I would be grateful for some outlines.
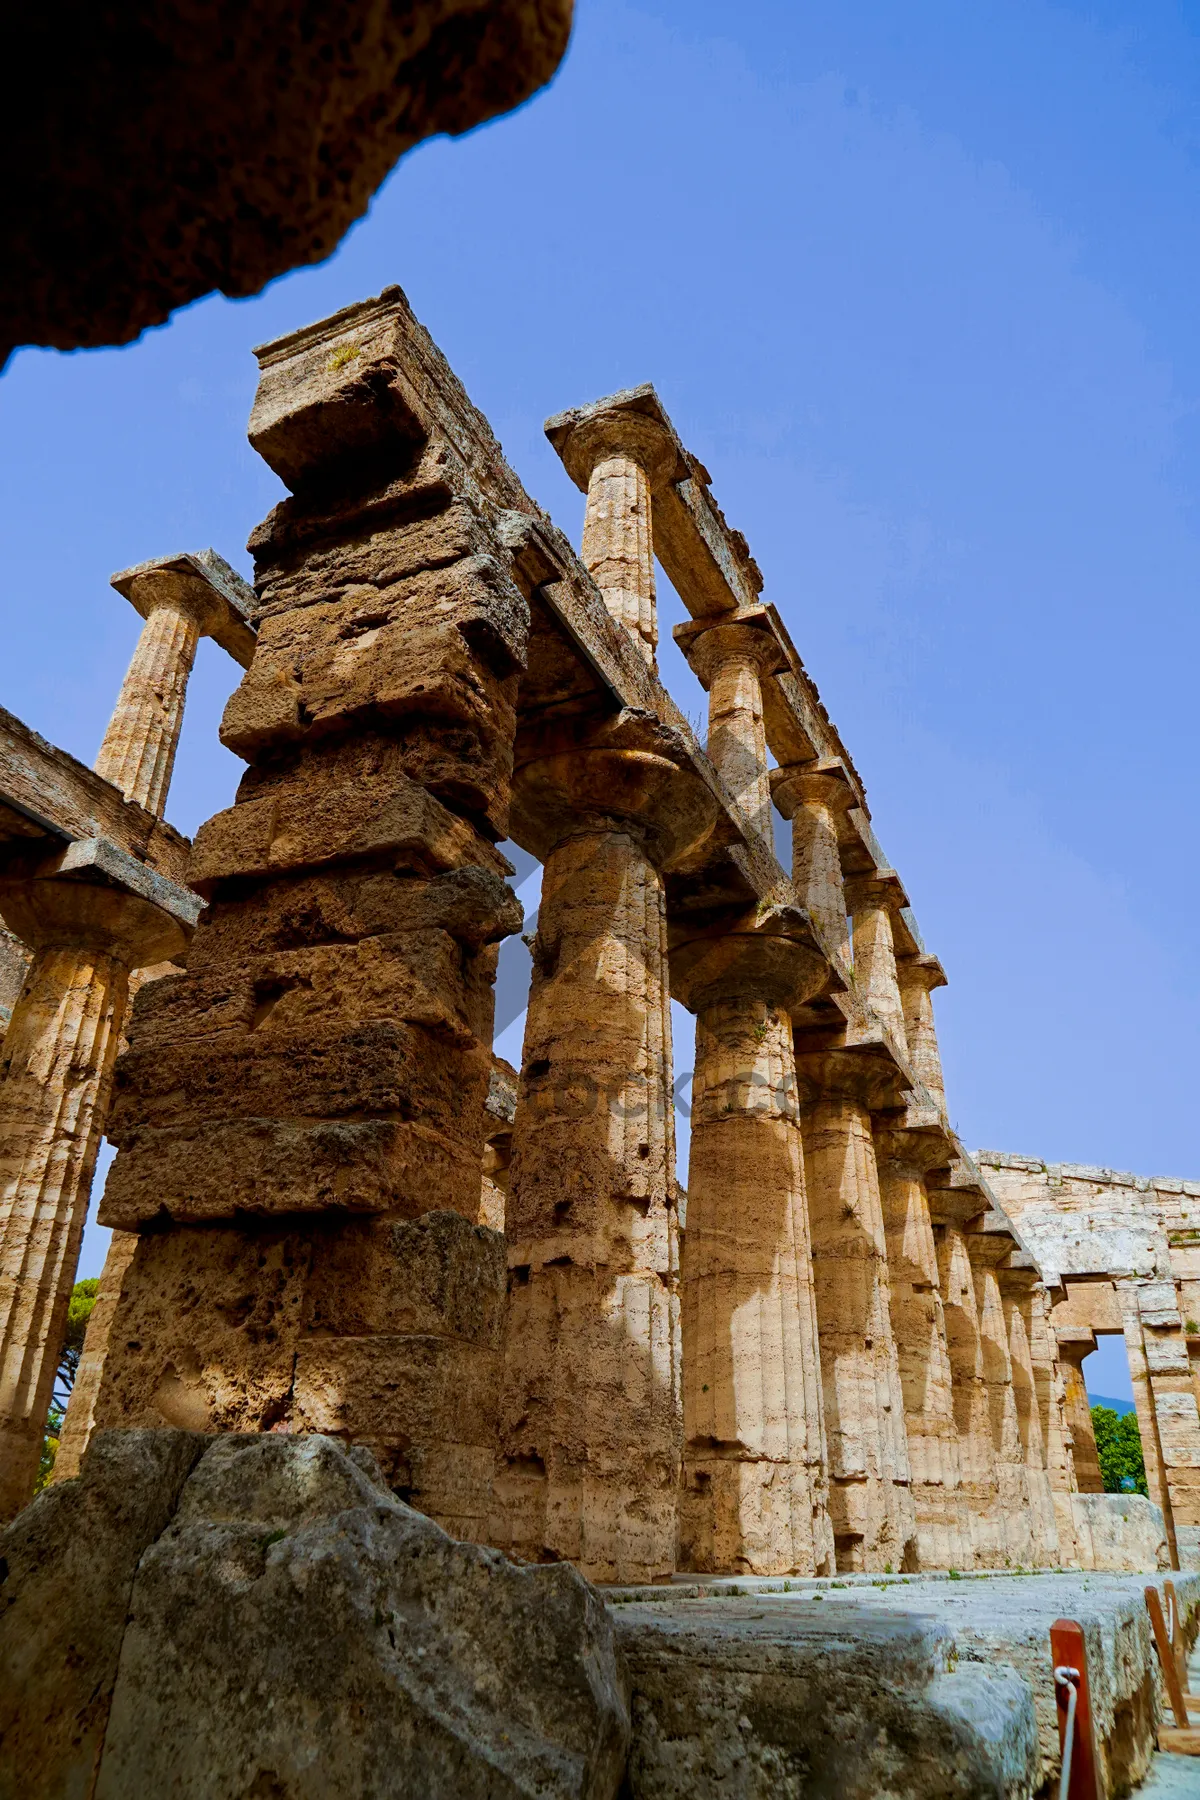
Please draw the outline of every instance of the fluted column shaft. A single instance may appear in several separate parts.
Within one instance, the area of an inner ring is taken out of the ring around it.
[[[910,1461],[920,1567],[934,1569],[969,1566],[973,1557],[953,1404],[952,1375],[929,1203],[920,1167],[884,1148],[877,1161],[885,1222],[893,1336],[896,1341]]]
[[[955,1224],[947,1224],[942,1231],[939,1249],[939,1272],[951,1368],[954,1415],[958,1433],[961,1471],[976,1564],[986,1568],[1005,1566],[1007,1543],[1000,1508],[1000,1491],[987,1384],[984,1373],[979,1304],[966,1234]]]
[[[589,478],[581,557],[601,590],[610,613],[634,635],[648,663],[654,664],[658,636],[651,508],[651,486],[644,467],[627,454],[611,454],[596,463]]]
[[[1093,1343],[1084,1345],[1060,1345],[1059,1352],[1065,1390],[1064,1401],[1072,1442],[1072,1451],[1078,1491],[1082,1493],[1102,1493],[1104,1489],[1097,1452],[1088,1395],[1081,1365],[1083,1358],[1096,1347]]]
[[[1040,1567],[1056,1566],[1060,1560],[1057,1530],[1046,1458],[1046,1445],[1038,1399],[1031,1344],[1032,1299],[1025,1283],[1015,1293],[1008,1290],[1012,1277],[1000,1276],[1003,1303],[1008,1327],[1008,1341],[1019,1436],[1023,1454],[1029,1498],[1033,1565]]]
[[[1014,1389],[1008,1327],[996,1268],[985,1264],[976,1268],[976,1289],[979,1296],[982,1369],[987,1389],[990,1423],[996,1458],[1001,1517],[1004,1524],[1006,1557],[1011,1564],[1030,1567],[1035,1559],[1035,1538],[1030,1490]]]
[[[905,1031],[910,1063],[939,1110],[945,1114],[946,1106],[944,1078],[936,1030],[932,997],[932,986],[943,984],[944,980],[940,967],[932,957],[906,959],[897,965]]]
[[[792,874],[799,901],[817,924],[825,940],[846,969],[851,962],[850,929],[842,869],[838,821],[854,803],[854,796],[843,766],[819,760],[810,765],[796,765],[771,771],[770,781],[774,802],[792,825]]]
[[[616,825],[565,839],[545,860],[521,1081],[515,1117],[507,1221],[512,1279],[502,1433],[492,1541],[525,1557],[564,1556],[596,1580],[652,1580],[674,1570],[681,1443],[673,1109],[664,884],[635,829]]]
[[[1072,1496],[1078,1492],[1065,1405],[1065,1384],[1052,1324],[1050,1299],[1041,1285],[1035,1287],[1031,1296],[1029,1342],[1035,1389],[1042,1426],[1047,1477],[1051,1495],[1060,1565],[1077,1566],[1081,1560],[1081,1548],[1077,1537]]]
[[[861,997],[887,1027],[903,1051],[907,1052],[906,1026],[900,993],[890,909],[874,878],[868,877],[848,884],[847,901],[853,921],[853,960],[855,985]]]
[[[786,1012],[758,998],[730,994],[701,1007],[697,1022],[687,1219],[682,1267],[684,1378],[684,1486],[681,1510],[681,1566],[694,1570],[768,1573],[833,1571],[833,1544],[827,1506],[820,1364],[791,1023]]]
[[[879,1571],[915,1567],[916,1534],[898,1358],[892,1330],[885,1232],[868,1106],[851,1092],[819,1088],[802,1115],[830,1478],[830,1506],[838,1569]]]
[[[102,1132],[129,978],[128,964],[110,948],[48,944],[38,950],[4,1044],[3,1081],[0,1085],[0,1519],[12,1516],[31,1497],[79,1251],[89,1190]]]
[[[188,683],[204,619],[195,607],[183,601],[165,600],[148,614],[95,763],[95,772],[118,787],[127,799],[162,817],[181,730]]]

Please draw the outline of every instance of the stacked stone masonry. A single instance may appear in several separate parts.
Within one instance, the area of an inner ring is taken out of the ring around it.
[[[1200,1562],[1200,1451],[1182,1215],[1139,1238],[1121,1201],[1100,1272],[1068,1244],[1063,1191],[1038,1164],[970,1157],[948,1123],[931,996],[945,979],[872,828],[862,785],[749,555],[649,386],[553,418],[547,433],[585,499],[581,556],[538,508],[397,288],[378,297],[262,348],[250,440],[291,492],[252,536],[256,592],[233,625],[247,670],[224,715],[221,738],[247,765],[234,803],[197,833],[186,878],[203,903],[184,961],[139,989],[120,1058],[93,1051],[96,1118],[118,1148],[99,1215],[115,1237],[63,1442],[69,1476],[91,1431],[120,1426],[325,1435],[369,1448],[393,1491],[453,1533],[533,1563],[566,1559],[600,1582],[655,1583],[682,1571],[766,1576],[1093,1565],[1086,1495],[1098,1486],[1079,1362],[1097,1329],[1124,1330],[1173,1561]],[[177,558],[121,578],[148,625],[99,765],[141,811],[161,809],[196,630],[213,629],[195,583],[227,578]],[[543,864],[521,1071],[493,1058],[493,985],[501,941],[522,929],[506,841]],[[657,678],[656,561],[693,616],[674,635],[709,700],[705,747]],[[687,1193],[676,1181],[671,999],[697,1019]],[[55,1296],[68,1290],[78,1235],[56,1249]],[[774,857],[774,812],[792,821],[791,869]],[[86,1169],[57,1182],[78,1222]],[[37,1234],[9,1207],[27,1260]],[[4,918],[28,942],[33,928],[6,901]],[[1103,1291],[1104,1321],[1078,1297]]]

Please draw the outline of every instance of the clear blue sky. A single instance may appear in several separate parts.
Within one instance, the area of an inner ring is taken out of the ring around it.
[[[133,611],[106,587],[109,571],[153,554],[211,543],[248,572],[242,544],[279,489],[244,443],[257,343],[398,280],[486,413],[530,490],[576,535],[583,505],[541,436],[546,414],[650,378],[753,551],[867,783],[876,828],[952,981],[937,1002],[953,1119],[968,1143],[1160,1173],[1200,1175],[1196,1087],[1200,956],[1196,833],[1200,394],[1200,10],[1153,0],[1047,5],[1025,0],[763,0],[737,9],[715,0],[580,0],[576,38],[557,82],[518,115],[407,157],[336,257],[248,302],[204,301],[123,352],[18,354],[2,380],[4,648],[0,700],[81,758],[92,759],[137,630]],[[214,738],[233,665],[203,647],[169,814],[187,832],[231,798],[238,767]],[[663,673],[693,715],[703,699],[668,647]]]

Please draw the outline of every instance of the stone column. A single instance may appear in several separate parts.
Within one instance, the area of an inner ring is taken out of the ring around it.
[[[742,922],[740,929],[682,942],[671,950],[674,992],[697,1013],[686,1228],[681,1273],[684,1374],[684,1484],[681,1505],[681,1567],[711,1572],[832,1573],[833,1539],[828,1512],[820,1364],[791,1013],[823,986],[827,967],[800,914],[780,907]]]
[[[657,628],[651,495],[668,481],[688,473],[674,435],[656,412],[640,410],[642,401],[633,399],[628,406],[608,401],[549,422],[546,428],[572,478],[588,494],[582,541],[582,559],[595,580],[612,615],[630,631],[651,668],[656,667]]]
[[[847,904],[852,920],[853,966],[855,987],[862,1001],[889,1032],[903,1055],[907,1058],[908,1046],[897,970],[892,922],[892,909],[904,902],[903,890],[892,870],[880,870],[856,877],[845,885]]]
[[[69,851],[41,872],[20,880],[10,873],[0,887],[0,907],[7,922],[34,951],[33,963],[5,1040],[0,1085],[0,1520],[16,1514],[32,1494],[82,1236],[92,1176],[109,1102],[112,1074],[132,966],[176,954],[187,940],[184,926],[151,901],[113,885],[117,858],[110,859],[104,886],[60,872]]]
[[[108,1130],[118,1147],[100,1218],[139,1237],[116,1307],[95,1409],[96,1426],[177,1424],[204,1431],[319,1431],[371,1447],[394,1490],[461,1537],[482,1537],[490,1506],[506,1278],[503,1237],[479,1223],[497,943],[522,923],[496,842],[506,834],[518,683],[530,617],[509,553],[472,497],[459,455],[428,421],[441,405],[444,365],[413,356],[414,320],[396,289],[374,303],[265,347],[250,437],[293,490],[252,537],[261,610],[255,657],[224,715],[221,739],[248,763],[235,803],[199,830],[189,876],[210,902],[183,975],[152,983],[137,996]],[[488,430],[457,390],[465,433],[486,446]]]
[[[793,823],[793,881],[801,904],[813,919],[845,972],[851,964],[850,935],[839,847],[839,821],[857,802],[843,763],[830,759],[817,759],[811,763],[778,768],[769,772],[772,798],[779,811]]]
[[[213,635],[245,668],[253,653],[253,635],[249,623],[255,608],[253,591],[213,550],[142,563],[111,578],[146,620],[94,766],[97,773],[118,787],[126,798],[162,818],[182,726],[187,688],[200,636]]]
[[[916,1567],[916,1529],[898,1357],[892,1329],[886,1237],[871,1127],[871,1110],[896,1101],[892,1059],[863,1050],[806,1051],[797,1055],[830,1476],[830,1508],[839,1571],[895,1571]]]
[[[1058,1332],[1058,1352],[1065,1387],[1064,1401],[1072,1445],[1072,1453],[1078,1491],[1082,1493],[1102,1493],[1104,1489],[1100,1472],[1089,1402],[1081,1362],[1097,1348],[1094,1332],[1072,1327]]]
[[[1090,1552],[1085,1564],[1076,1527],[1073,1497],[1078,1491],[1065,1406],[1065,1386],[1051,1319],[1051,1303],[1046,1288],[1040,1283],[1032,1290],[1029,1339],[1034,1381],[1044,1437],[1046,1468],[1051,1495],[1060,1561],[1066,1566],[1090,1566]]]
[[[946,1112],[944,1078],[935,1025],[932,992],[947,983],[937,957],[927,954],[900,959],[897,968],[906,1037],[910,1064],[942,1115]]]
[[[1013,1397],[1016,1409],[1018,1434],[1024,1456],[1025,1478],[1029,1498],[1032,1566],[1055,1567],[1061,1562],[1055,1511],[1047,1463],[1047,1451],[1033,1359],[1032,1338],[1035,1287],[1040,1290],[1037,1268],[1024,1252],[1016,1251],[997,1276],[1007,1326]]]
[[[891,1294],[891,1323],[897,1349],[913,1487],[919,1561],[922,1569],[964,1568],[972,1563],[972,1546],[953,1401],[952,1376],[933,1225],[924,1180],[925,1172],[946,1160],[946,1140],[942,1133],[900,1129],[877,1121],[875,1137]]]
[[[999,1285],[999,1266],[1011,1253],[1012,1241],[997,1233],[973,1230],[967,1234],[978,1300],[982,1374],[986,1389],[997,1476],[1006,1561],[1014,1566],[1031,1567],[1035,1560],[1035,1530],[1024,1445],[1021,1438],[1010,1351],[1008,1324]]]
[[[666,1578],[675,1570],[681,1441],[672,1068],[663,869],[711,830],[716,803],[689,763],[678,735],[630,713],[583,745],[534,756],[518,770],[514,790],[515,835],[545,859],[533,975],[514,1128],[507,1215],[510,1297],[498,1467],[489,1541],[524,1558],[567,1557],[595,1581],[643,1581]]]
[[[987,1385],[984,1374],[979,1301],[962,1215],[954,1216],[954,1198],[934,1194],[935,1219],[939,1219],[939,1272],[951,1369],[953,1406],[960,1451],[960,1465],[976,1565],[987,1569],[1005,1566],[1007,1543],[1000,1506],[999,1484]]]
[[[674,635],[709,696],[708,753],[750,829],[773,849],[772,801],[763,710],[762,677],[783,666],[783,656],[765,608],[751,608],[731,616],[727,622],[692,621],[676,627]]]

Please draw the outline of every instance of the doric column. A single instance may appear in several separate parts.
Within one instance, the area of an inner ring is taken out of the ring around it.
[[[1009,1342],[1008,1324],[999,1286],[999,1265],[1011,1253],[1012,1241],[992,1232],[972,1230],[966,1235],[978,1299],[982,1373],[986,1390],[997,1477],[1006,1562],[1029,1568],[1034,1562],[1035,1533],[1024,1446],[1021,1439]]]
[[[953,1216],[941,1194],[933,1196],[936,1216],[944,1221],[939,1228],[939,1271],[952,1380],[952,1394],[958,1435],[962,1483],[967,1505],[975,1563],[987,1569],[1005,1566],[1007,1543],[1000,1508],[998,1473],[983,1355],[976,1283],[962,1218]]]
[[[891,1034],[903,1054],[907,1055],[907,1037],[895,956],[892,909],[904,903],[903,889],[893,871],[879,870],[847,881],[846,900],[852,923],[854,984],[861,999]]]
[[[947,983],[938,958],[927,953],[899,960],[897,970],[910,1065],[943,1115],[946,1110],[944,1078],[935,1025],[932,992]]]
[[[533,975],[513,1136],[507,1216],[510,1298],[498,1465],[490,1540],[524,1557],[566,1556],[593,1580],[640,1581],[669,1577],[675,1567],[681,1435],[672,1069],[663,868],[711,830],[716,804],[686,759],[678,736],[634,715],[624,715],[583,746],[531,756],[514,777],[514,831],[544,862]]]
[[[875,1140],[886,1235],[893,1335],[896,1342],[907,1432],[920,1567],[926,1569],[970,1567],[972,1549],[953,1400],[952,1376],[933,1227],[924,1179],[927,1170],[946,1160],[945,1137],[939,1133],[900,1128],[876,1121]]]
[[[143,563],[113,576],[111,584],[128,598],[146,620],[95,763],[96,772],[121,790],[127,799],[162,817],[182,726],[187,687],[199,638],[208,634],[221,643],[245,668],[253,655],[254,637],[249,624],[255,604],[252,590],[213,550]]]
[[[21,878],[9,869],[0,888],[0,907],[7,922],[34,951],[33,963],[4,1042],[0,1079],[0,1519],[14,1515],[31,1497],[85,1220],[89,1190],[104,1124],[131,968],[179,953],[199,905],[164,881],[150,900],[154,879],[111,844],[100,858],[97,844],[79,844]],[[183,909],[182,919],[163,909],[168,893]],[[117,885],[124,874],[133,890]]]
[[[673,990],[697,1015],[686,1226],[681,1268],[684,1392],[684,1481],[681,1505],[681,1567],[712,1572],[833,1572],[833,1539],[828,1513],[820,1365],[791,1014],[825,984],[826,964],[799,913],[778,907],[717,932],[672,946]]]
[[[708,753],[751,830],[772,845],[772,803],[763,712],[762,678],[783,666],[783,656],[765,608],[750,608],[718,622],[692,621],[676,627],[673,634],[709,696]]]
[[[631,632],[650,666],[654,668],[658,635],[655,591],[652,496],[657,488],[688,473],[676,440],[652,398],[631,394],[624,402],[620,396],[548,421],[546,430],[574,481],[588,494],[582,541],[582,558],[596,582],[612,615]]]
[[[1064,1381],[1064,1402],[1070,1435],[1077,1490],[1081,1493],[1102,1493],[1104,1489],[1100,1470],[1090,1409],[1090,1403],[1082,1370],[1082,1361],[1097,1349],[1095,1334],[1083,1328],[1070,1327],[1057,1331],[1058,1353]]]
[[[1076,1527],[1073,1498],[1079,1491],[1073,1462],[1071,1436],[1066,1417],[1064,1381],[1051,1319],[1051,1300],[1046,1288],[1040,1283],[1032,1288],[1029,1339],[1035,1389],[1042,1422],[1047,1477],[1052,1501],[1060,1562],[1067,1567],[1086,1566]]]
[[[205,1431],[312,1430],[370,1446],[394,1489],[460,1537],[482,1537],[490,1507],[506,1279],[503,1237],[479,1224],[498,942],[522,923],[496,842],[506,835],[518,678],[525,656],[530,611],[497,524],[440,428],[447,372],[433,351],[417,373],[412,315],[396,289],[373,303],[264,347],[250,438],[294,490],[253,535],[260,608],[256,653],[222,720],[222,741],[248,764],[235,802],[198,831],[188,873],[209,904],[183,974],[149,984],[137,996],[107,1132],[118,1148],[99,1217],[138,1236],[115,1309],[94,1411],[96,1428],[172,1424]],[[491,441],[459,388],[451,398],[471,444]]]
[[[852,1050],[798,1051],[798,1062],[830,1480],[830,1505],[838,1570],[908,1570],[916,1564],[916,1534],[899,1367],[891,1320],[886,1239],[871,1125],[871,1109],[895,1102],[895,1068],[889,1058]]]
[[[1033,1359],[1032,1338],[1035,1288],[1040,1291],[1038,1268],[1027,1254],[1018,1250],[998,1272],[998,1282],[1007,1325],[1013,1396],[1016,1409],[1019,1440],[1024,1454],[1025,1476],[1029,1498],[1033,1567],[1054,1567],[1060,1565],[1060,1548],[1046,1454],[1047,1450]]]
[[[833,759],[818,759],[813,762],[775,769],[770,772],[771,795],[779,811],[792,822],[793,850],[793,881],[801,903],[811,916],[844,968],[850,967],[850,937],[839,844],[839,821],[857,802],[844,764]]]

